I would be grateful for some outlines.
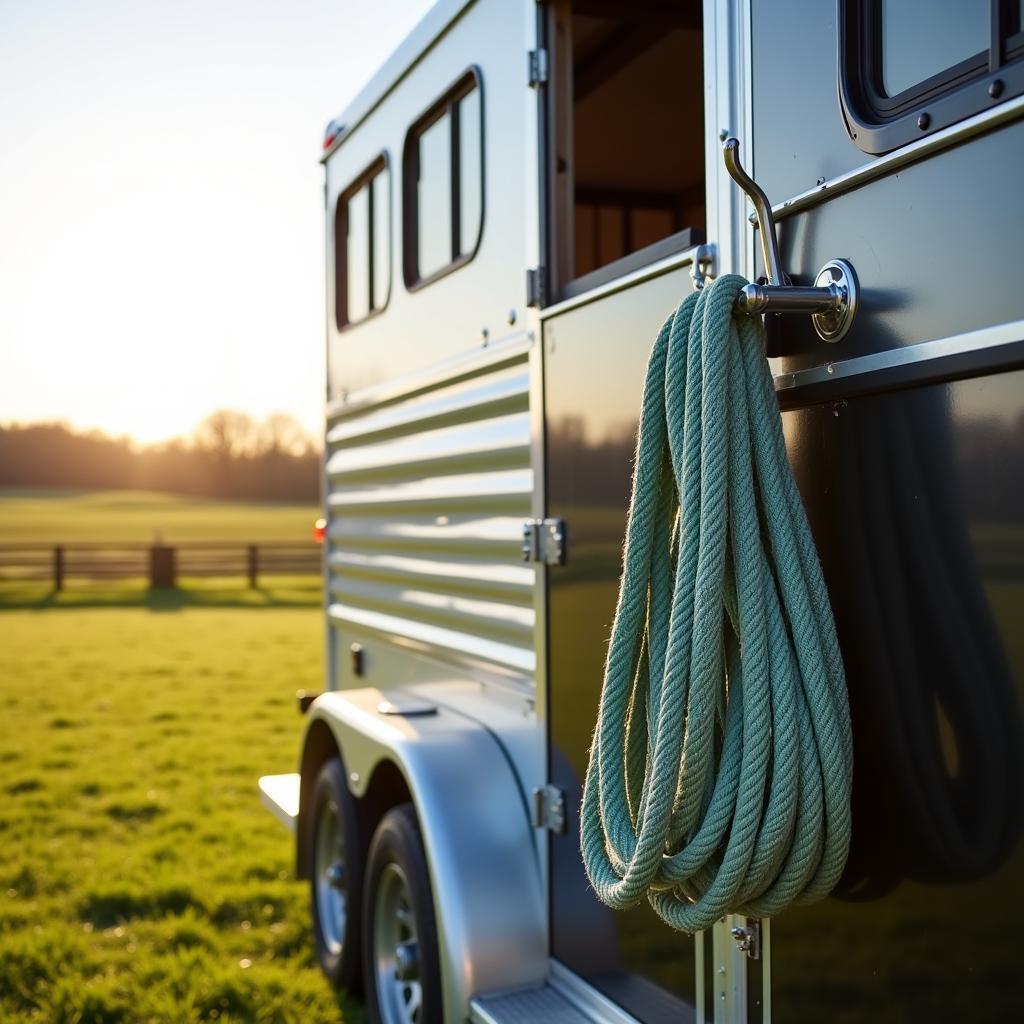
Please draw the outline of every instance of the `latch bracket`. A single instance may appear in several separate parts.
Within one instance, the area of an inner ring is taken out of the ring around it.
[[[757,919],[748,918],[745,926],[739,926],[731,928],[731,935],[735,942],[738,950],[747,954],[750,959],[755,960],[760,959],[761,951],[761,928],[760,923]]]
[[[565,834],[566,830],[565,796],[563,791],[555,786],[549,784],[543,787],[533,789],[532,820],[533,827],[550,831],[560,835]]]
[[[522,558],[524,562],[536,562],[551,565],[564,565],[567,557],[567,527],[565,521],[559,518],[525,520],[523,527]]]

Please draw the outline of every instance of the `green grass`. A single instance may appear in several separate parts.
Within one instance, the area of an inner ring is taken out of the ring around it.
[[[67,543],[81,541],[150,542],[159,534],[166,543],[194,540],[270,541],[309,541],[313,525],[320,512],[314,505],[223,501],[142,491],[109,491],[95,492],[7,490],[0,490],[0,543],[27,542]]]
[[[257,597],[239,590],[236,607],[206,607],[212,594],[182,590],[183,599],[116,608],[90,607],[89,595],[65,593],[44,606],[0,613],[0,994],[0,1020],[85,1024],[141,1022],[353,1022],[362,1014],[332,992],[313,965],[305,884],[293,881],[293,845],[287,833],[259,804],[255,784],[258,774],[294,770],[301,725],[292,700],[296,688],[320,688],[322,668],[321,614],[294,596],[268,589]]]

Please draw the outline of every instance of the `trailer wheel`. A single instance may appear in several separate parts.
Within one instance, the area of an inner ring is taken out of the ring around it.
[[[320,967],[332,984],[356,992],[361,984],[361,905],[365,850],[356,803],[348,789],[343,764],[339,758],[333,758],[324,763],[317,776],[307,820],[309,831],[307,845],[311,886],[311,907],[316,953]]]
[[[364,906],[365,990],[371,1020],[379,1024],[440,1024],[442,1017],[441,986],[437,934],[430,881],[422,839],[414,808],[409,803],[391,809],[380,822],[370,848]]]

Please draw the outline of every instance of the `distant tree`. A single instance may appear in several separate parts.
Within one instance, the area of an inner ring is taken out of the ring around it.
[[[0,486],[124,489],[139,488],[214,497],[314,501],[319,493],[319,455],[312,442],[292,418],[278,413],[259,424],[242,412],[221,409],[207,417],[188,439],[179,438],[146,447],[135,446],[128,438],[113,439],[97,431],[75,432],[65,423],[0,424]]]

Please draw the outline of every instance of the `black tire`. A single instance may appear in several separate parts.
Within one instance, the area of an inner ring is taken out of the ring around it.
[[[316,957],[323,973],[334,986],[359,995],[362,983],[362,932],[361,921],[366,842],[358,807],[348,788],[344,766],[339,758],[333,758],[324,763],[316,778],[308,813],[305,817],[307,869],[310,885],[310,899]],[[331,827],[328,823],[331,813],[340,825],[340,847],[343,877],[334,889],[344,891],[344,921],[325,919],[322,900],[331,901],[331,891],[325,880],[324,861],[328,859],[326,850],[318,856],[321,829]]]
[[[391,927],[388,922],[378,920],[379,897],[387,901],[386,892],[382,892],[382,878],[386,887],[396,885],[394,865],[404,878],[415,934],[417,972],[414,980],[420,984],[419,1013],[413,1017],[415,1024],[441,1024],[443,1013],[437,932],[431,885],[419,824],[412,804],[403,804],[392,809],[382,819],[374,835],[369,851],[363,909],[364,935],[364,988],[369,1019],[376,1024],[391,1024],[406,1019],[394,1012],[392,999],[396,997],[396,988],[406,990],[394,971],[389,971],[377,954],[378,930]]]

